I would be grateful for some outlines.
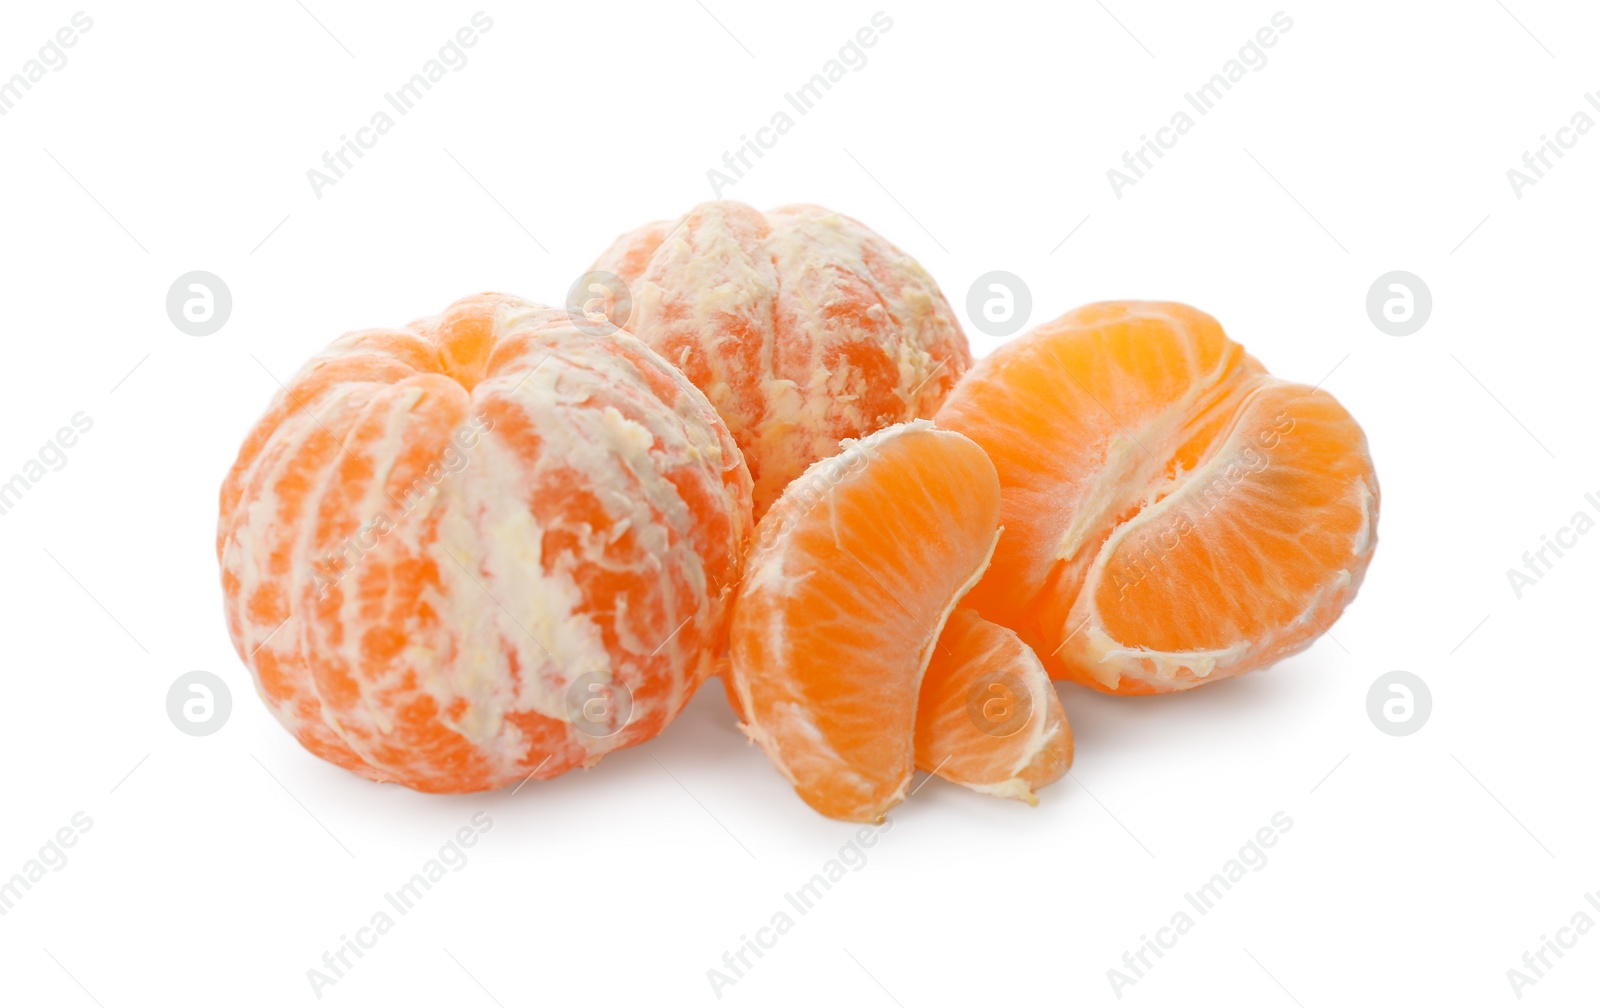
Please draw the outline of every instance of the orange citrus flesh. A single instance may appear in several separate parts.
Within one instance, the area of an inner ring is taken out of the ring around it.
[[[1069,769],[1074,749],[1070,727],[1046,671],[1033,651],[1014,632],[985,620],[971,609],[957,608],[949,617],[922,681],[915,726],[916,767],[978,792],[1038,804],[1035,790],[1060,778]]]
[[[1074,749],[1070,727],[1047,673],[1037,656],[1014,632],[982,619],[972,609],[956,608],[946,622],[922,680],[915,717],[914,743],[915,767],[980,793],[1038,804],[1033,791],[1057,780],[1070,768]],[[743,712],[731,682],[726,658],[719,665],[732,709],[743,720]]]
[[[930,416],[972,361],[960,324],[934,280],[915,260],[854,219],[813,205],[783,206],[764,213],[735,200],[703,203],[675,222],[655,221],[619,238],[591,268],[616,274],[630,288],[632,309],[628,320],[615,320],[678,367],[712,400],[745,454],[755,481],[755,512],[758,519],[788,483],[814,461],[837,452],[841,439],[860,437],[897,422]]]
[[[705,397],[658,355],[625,333],[591,337],[574,328],[567,314],[503,294],[471,296],[404,329],[355,331],[334,342],[293,377],[249,435],[222,489],[217,545],[231,635],[270,709],[309,751],[365,776],[437,793],[480,790],[591,765],[609,752],[650,738],[675,716],[711,669],[711,657],[724,643],[732,593],[751,526],[751,480],[736,445]]]
[[[745,719],[744,729],[813,809],[835,818],[874,823],[903,798],[914,771],[914,727],[922,678],[950,611],[985,568],[996,541],[1001,489],[983,449],[961,435],[914,420],[844,444],[841,452],[814,464],[788,487],[759,524],[736,599],[730,636],[729,686]]]
[[[1307,646],[1338,617],[1361,583],[1376,542],[1379,491],[1363,432],[1329,393],[1276,379],[1226,336],[1213,318],[1183,304],[1109,301],[1080,308],[1009,343],[970,370],[935,417],[940,426],[965,433],[988,451],[1001,479],[1005,531],[988,572],[965,601],[988,619],[1012,627],[1035,648],[1051,674],[1110,692],[1141,694],[1187,689],[1269,664]]]

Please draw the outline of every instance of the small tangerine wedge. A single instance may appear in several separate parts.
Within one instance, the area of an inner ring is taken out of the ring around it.
[[[814,205],[790,205],[763,212],[735,200],[704,202],[676,221],[654,221],[618,238],[591,268],[613,274],[628,286],[632,313],[616,321],[677,366],[713,401],[746,456],[755,484],[755,513],[758,520],[785,486],[813,461],[836,452],[842,439],[861,437],[893,423],[930,416],[972,361],[966,339],[948,302],[930,275],[911,257],[855,219]]]
[[[624,332],[595,337],[575,329],[568,314],[498,293],[469,297],[405,328],[350,332],[313,358],[281,391],[246,440],[221,492],[217,545],[231,637],[272,713],[312,753],[361,775],[430,792],[476,791],[565,772],[658,734],[712,669],[712,655],[725,644],[730,605],[752,523],[750,477],[736,445],[706,398],[658,355]]]
[[[988,572],[964,603],[1024,636],[1054,675],[1112,693],[1147,694],[1188,689],[1256,669],[1305,648],[1335,620],[1355,595],[1375,548],[1380,491],[1360,425],[1325,391],[1273,378],[1208,315],[1182,304],[1110,301],[1080,308],[1001,347],[968,373],[935,417],[939,425],[968,435],[987,450],[1001,478],[1005,531]]]
[[[844,444],[841,452],[814,464],[789,485],[760,523],[733,608],[728,680],[745,728],[804,800],[824,816],[874,823],[903,798],[915,769],[914,728],[922,679],[947,617],[987,564],[998,534],[1000,487],[990,460],[971,439],[914,420]]]
[[[959,607],[949,617],[922,681],[915,726],[916,767],[980,793],[1038,804],[1034,791],[1060,778],[1070,767],[1074,748],[1070,727],[1044,667],[1033,651],[1014,632],[981,618],[974,610]]]
[[[972,609],[956,608],[946,622],[922,680],[915,719],[914,742],[916,768],[980,793],[1038,804],[1034,791],[1058,779],[1070,769],[1074,745],[1068,722],[1045,669],[1033,651],[1012,631],[983,619]],[[729,685],[729,704],[744,719],[737,695]],[[725,659],[720,670],[726,684],[730,681]]]

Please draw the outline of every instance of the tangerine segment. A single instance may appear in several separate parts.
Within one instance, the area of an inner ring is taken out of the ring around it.
[[[710,656],[725,640],[727,615],[751,524],[750,480],[737,447],[705,397],[657,355],[623,332],[600,338],[576,331],[565,313],[492,293],[470,297],[403,330],[369,330],[345,335],[303,367],[252,431],[222,489],[218,544],[231,635],[273,713],[310,751],[363,775],[429,791],[473,791],[560,773],[657,734],[710,671]]]
[[[993,565],[967,601],[987,618],[1014,627],[1039,652],[1051,674],[1110,692],[1153,693],[1185,689],[1261,667],[1309,645],[1340,613],[1358,589],[1375,544],[1378,490],[1364,434],[1330,394],[1273,379],[1208,316],[1183,304],[1118,301],[1082,307],[1008,344],[972,370],[937,415],[941,425],[966,433],[988,450],[1001,477],[1006,528]]]
[[[633,308],[626,327],[684,371],[717,407],[747,458],[755,483],[756,516],[760,517],[788,483],[814,461],[836,453],[841,439],[859,437],[896,422],[930,416],[972,361],[961,327],[935,282],[913,259],[855,220],[813,205],[785,206],[763,213],[734,200],[702,203],[676,222],[655,222],[619,238],[592,268],[614,273],[630,287]]]
[[[1036,789],[1060,779],[1070,767],[1074,744],[1068,722],[1048,675],[1034,652],[1014,632],[981,618],[973,609],[957,608],[948,619],[923,679],[916,718],[915,755],[917,767],[977,792],[1037,804]]]
[[[834,818],[873,823],[902,799],[914,771],[914,727],[921,680],[949,612],[986,566],[997,538],[1000,492],[993,466],[978,445],[958,434],[915,420],[845,444],[841,453],[814,464],[787,488],[759,524],[732,616],[730,681],[746,730],[810,806]]]
[[[1176,441],[1192,442],[1197,417],[1214,420],[1261,370],[1208,316],[1180,305],[1101,305],[1078,309],[999,348],[970,371],[937,414],[941,425],[967,434],[986,449],[1001,474],[1004,522],[1009,530],[997,548],[993,567],[966,603],[1005,626],[1030,605],[1059,565],[1082,560],[1106,527],[1137,507],[1146,489],[1182,463],[1159,446]]]

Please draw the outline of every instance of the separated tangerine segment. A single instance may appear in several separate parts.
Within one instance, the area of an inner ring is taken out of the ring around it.
[[[831,817],[871,823],[904,798],[915,764],[914,731],[923,676],[949,613],[985,568],[996,541],[1000,496],[993,466],[980,447],[960,435],[917,421],[886,428],[813,465],[788,487],[761,522],[735,604],[731,635],[730,685],[747,731],[811,807]]]
[[[1074,743],[1064,711],[1047,674],[1035,653],[1014,632],[985,620],[971,609],[958,608],[949,616],[922,681],[915,726],[916,767],[979,793],[1037,804],[1036,790],[1063,777],[1071,765]]]

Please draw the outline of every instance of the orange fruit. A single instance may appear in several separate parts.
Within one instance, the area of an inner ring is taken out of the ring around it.
[[[985,620],[971,609],[957,608],[946,622],[921,684],[914,732],[916,767],[978,792],[1038,804],[1033,791],[1060,778],[1070,766],[1073,749],[1070,727],[1044,667],[1035,654],[1014,632]]]
[[[844,444],[840,453],[815,463],[790,484],[759,524],[735,604],[730,636],[729,687],[747,731],[810,806],[831,817],[872,823],[903,798],[914,771],[914,729],[921,682],[947,617],[987,564],[996,540],[1001,491],[992,465],[980,447],[961,435],[915,420]]]
[[[786,485],[813,461],[836,453],[841,439],[861,437],[890,424],[931,415],[972,360],[960,325],[933,279],[915,261],[856,220],[812,205],[785,206],[763,213],[734,200],[702,203],[676,222],[658,221],[619,238],[591,269],[613,273],[630,288],[631,315],[614,320],[677,365],[717,408],[746,456],[755,482],[755,516],[760,517]],[[612,298],[608,312],[620,309],[619,298]]]
[[[706,398],[658,355],[624,332],[595,337],[576,330],[566,313],[500,294],[483,294],[404,328],[350,332],[311,360],[284,388],[248,436],[222,489],[217,543],[230,633],[270,709],[309,751],[360,774],[438,793],[480,790],[593,764],[608,752],[651,738],[676,715],[710,670],[712,654],[725,644],[728,613],[752,519],[750,478],[737,446]]]
[[[970,371],[936,415],[938,425],[967,434],[990,454],[1001,480],[1003,535],[988,571],[966,601],[988,619],[1014,628],[1033,646],[1052,673],[1107,692],[1144,694],[1186,689],[1256,669],[1306,647],[1338,617],[1362,581],[1375,545],[1379,492],[1364,433],[1327,392],[1273,378],[1205,313],[1173,303],[1109,302],[1082,307],[1005,345]]]
[[[1038,804],[1034,790],[1059,779],[1070,768],[1074,744],[1069,725],[1047,673],[1034,652],[1012,631],[983,619],[972,609],[956,608],[946,622],[921,682],[915,715],[914,746],[916,768],[980,793]],[[721,670],[731,707],[744,719],[724,658]]]

